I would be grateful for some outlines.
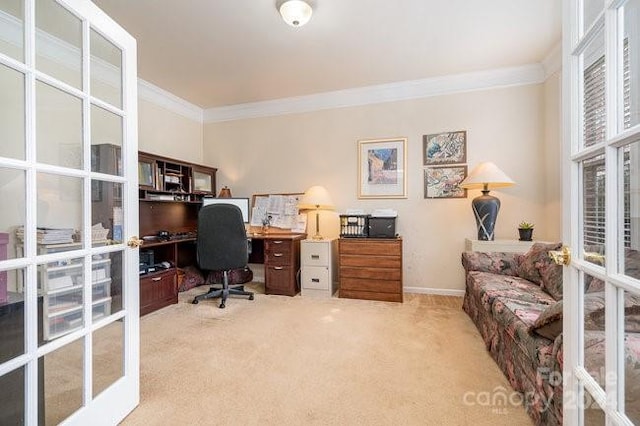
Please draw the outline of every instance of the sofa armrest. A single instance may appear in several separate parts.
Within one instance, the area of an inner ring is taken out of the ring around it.
[[[466,273],[473,271],[488,272],[498,274],[512,276],[517,276],[517,269],[521,255],[522,254],[509,252],[475,252],[467,251],[462,253],[462,263]]]

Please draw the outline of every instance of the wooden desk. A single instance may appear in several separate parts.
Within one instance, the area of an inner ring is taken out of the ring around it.
[[[300,267],[300,241],[306,238],[306,234],[299,234],[280,232],[271,232],[269,233],[247,233],[249,239],[251,239],[252,247],[252,251],[249,259],[249,263],[263,263],[265,270],[265,293],[270,294],[294,296],[299,292],[299,283],[297,278]]]

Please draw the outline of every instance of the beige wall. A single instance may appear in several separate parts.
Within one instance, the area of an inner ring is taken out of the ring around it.
[[[517,223],[524,220],[536,223],[536,237],[555,239],[560,231],[546,225],[555,213],[548,206],[547,183],[540,171],[556,170],[557,166],[547,163],[553,154],[545,141],[554,123],[547,116],[545,95],[554,96],[555,85],[545,84],[474,92],[422,99],[282,116],[205,124],[203,161],[218,168],[218,185],[230,185],[234,196],[249,196],[255,193],[300,192],[318,183],[328,188],[338,212],[321,222],[323,234],[339,234],[337,215],[349,208],[361,208],[368,212],[375,208],[392,208],[398,211],[397,232],[404,238],[404,285],[406,289],[463,290],[464,281],[460,258],[465,238],[475,238],[476,228],[470,204],[480,191],[470,191],[468,199],[423,199],[422,135],[445,131],[466,130],[468,139],[468,164],[470,168],[482,161],[493,161],[518,183],[515,187],[491,192],[502,200],[502,207],[496,229],[496,239],[517,239]],[[357,141],[362,138],[408,137],[408,198],[400,200],[357,200]]]
[[[545,205],[545,230],[539,229],[539,236],[551,241],[560,241],[562,234],[562,195],[561,152],[562,131],[561,126],[561,71],[557,71],[546,80],[544,86],[545,102],[544,106],[545,132],[544,171],[546,200]]]
[[[203,127],[201,123],[188,118],[143,99],[139,99],[139,150],[195,163],[203,163],[202,153],[203,137]]]

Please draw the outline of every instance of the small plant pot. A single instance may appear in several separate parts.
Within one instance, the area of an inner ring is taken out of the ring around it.
[[[518,228],[519,234],[519,240],[522,241],[532,241],[532,238],[533,228],[526,229],[522,229]]]

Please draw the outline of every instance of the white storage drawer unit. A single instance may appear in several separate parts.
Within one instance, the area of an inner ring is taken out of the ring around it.
[[[337,291],[336,261],[337,247],[337,239],[328,239],[324,240],[305,240],[301,242],[301,296],[330,297]]]

